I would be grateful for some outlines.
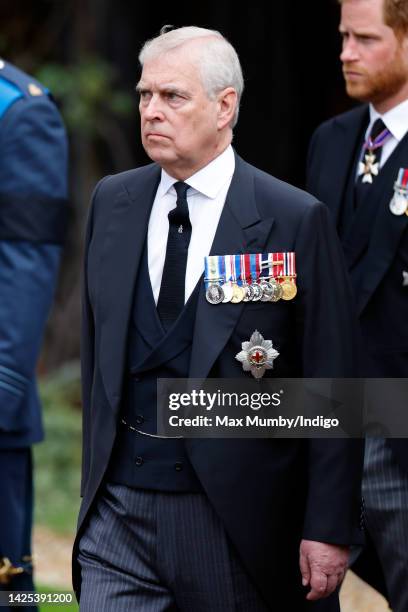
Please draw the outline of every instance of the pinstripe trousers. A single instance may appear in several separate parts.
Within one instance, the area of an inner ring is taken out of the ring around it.
[[[385,442],[384,438],[367,438],[364,465],[363,494],[365,505],[365,520],[367,529],[374,544],[384,572],[390,604],[393,612],[408,612],[408,476],[395,460],[392,451]]]
[[[241,564],[226,535],[220,520],[215,513],[205,495],[198,493],[173,493],[138,490],[115,484],[107,484],[99,497],[80,542],[78,559],[81,567],[82,585],[80,603],[80,612],[126,612],[265,612],[269,610]]]

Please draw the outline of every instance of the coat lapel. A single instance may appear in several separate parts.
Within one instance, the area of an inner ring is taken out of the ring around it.
[[[394,216],[388,207],[393,194],[393,186],[397,178],[398,172],[400,167],[408,168],[408,133],[386,162],[378,177],[378,191],[374,199],[376,206],[372,218],[365,221],[374,226],[369,235],[369,240],[367,252],[360,264],[350,273],[357,276],[360,289],[357,296],[359,313],[361,313],[392,263],[403,233],[408,227],[408,215]],[[364,205],[370,205],[366,201]]]
[[[358,150],[361,140],[363,129],[368,120],[367,106],[356,108],[353,112],[336,118],[333,123],[331,148],[331,172],[322,172],[319,193],[327,194],[327,202],[331,210],[333,217],[338,228],[344,223],[344,211],[353,210],[353,181],[348,180],[354,175]],[[322,199],[326,204],[324,195]]]
[[[113,409],[116,409],[120,398],[126,355],[127,334],[136,277],[147,233],[148,221],[160,178],[160,168],[154,164],[140,170],[141,176],[122,184],[122,189],[118,194],[110,216],[110,221],[106,231],[100,265],[102,278],[101,282],[100,311],[101,338],[99,356],[101,373],[107,396]]]
[[[261,219],[256,206],[254,176],[253,169],[236,155],[236,165],[234,174],[210,253],[212,255],[219,255],[262,252],[267,240],[274,222],[273,218]],[[231,335],[243,308],[244,304],[233,304],[229,303],[216,306],[209,304],[205,297],[205,287],[202,281],[198,300],[189,375],[192,378],[205,378]]]

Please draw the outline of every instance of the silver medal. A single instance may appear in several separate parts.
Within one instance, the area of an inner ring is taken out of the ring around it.
[[[280,300],[282,298],[283,294],[283,290],[281,284],[279,283],[274,279],[272,283],[274,288],[274,292],[270,300],[272,302],[276,302]]]
[[[407,192],[403,193],[396,189],[393,197],[390,202],[390,209],[393,214],[397,216],[403,215],[407,210],[408,205]]]
[[[260,284],[256,283],[254,283],[253,282],[252,287],[254,294],[252,300],[253,301],[255,302],[261,300],[263,293],[262,289]]]
[[[254,294],[253,286],[248,284],[246,284],[245,286],[244,284],[245,296],[243,300],[244,302],[248,302],[253,300]]]
[[[233,294],[233,288],[231,283],[227,282],[228,283],[223,284],[222,289],[223,289],[224,297],[222,301],[223,303],[227,303],[231,301]]]
[[[206,294],[206,298],[208,302],[215,305],[220,303],[223,301],[224,297],[224,293],[223,289],[220,285],[212,283],[207,289]]]
[[[271,301],[272,296],[273,296],[275,291],[274,286],[271,282],[266,281],[262,281],[260,285],[263,293],[262,298],[261,296],[261,301],[266,302]]]

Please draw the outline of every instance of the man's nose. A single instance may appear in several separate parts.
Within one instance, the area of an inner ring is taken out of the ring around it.
[[[164,117],[162,103],[159,96],[153,95],[149,100],[141,105],[141,111],[143,116],[145,120],[150,121],[158,121],[163,120]]]
[[[344,63],[356,61],[359,57],[356,41],[350,36],[350,37],[343,39],[342,50],[340,57],[341,62]]]

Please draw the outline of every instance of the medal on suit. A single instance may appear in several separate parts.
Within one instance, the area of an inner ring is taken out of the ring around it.
[[[247,254],[241,254],[240,257],[241,261],[240,264],[241,272],[242,286],[244,293],[243,301],[246,302],[252,301],[254,296],[254,291],[252,285],[252,278],[250,256]]]
[[[244,282],[243,287],[245,294],[243,301],[245,302],[249,302],[253,300],[254,295],[254,291],[252,285],[251,285],[246,282]]]
[[[358,174],[363,175],[362,180],[363,183],[373,183],[373,177],[378,175],[379,171],[379,164],[376,160],[375,154],[370,151],[364,155],[364,161],[359,161],[359,169]]]
[[[224,293],[222,287],[217,284],[213,283],[207,288],[206,293],[206,298],[209,303],[214,304],[218,304],[222,302],[224,298]]]
[[[403,284],[402,282],[403,287],[408,287],[408,273],[407,271],[403,271],[402,273],[403,277]]]
[[[263,280],[260,285],[262,292],[261,301],[265,302],[269,302],[274,295],[275,293],[275,288],[276,282],[270,282],[266,280]]]
[[[408,215],[408,169],[400,168],[398,175],[397,180],[394,184],[394,194],[390,202],[389,206],[391,211],[394,215],[399,216],[403,215],[404,213]]]
[[[280,300],[282,296],[282,292],[280,284],[277,279],[279,275],[279,271],[282,264],[281,254],[275,253],[269,253],[262,256],[261,265],[261,286],[263,294],[261,301],[268,302],[276,302]]]
[[[206,288],[206,298],[208,302],[215,305],[221,303],[224,299],[224,291],[221,285],[223,278],[221,275],[220,266],[220,259],[216,256],[210,256],[205,258],[205,275],[204,279]]]
[[[241,255],[230,255],[231,261],[231,266],[232,282],[233,294],[231,300],[232,303],[236,304],[242,302],[245,296],[245,292],[242,286],[241,271]]]
[[[242,286],[240,286],[237,284],[233,284],[233,295],[231,299],[231,302],[235,304],[239,303],[243,301],[245,296],[245,292]]]
[[[224,296],[223,303],[231,302],[233,294],[232,282],[232,274],[231,259],[229,255],[224,256],[219,256],[220,262],[220,267],[225,280],[225,284],[223,288],[224,292]]]
[[[296,279],[296,275],[295,252],[283,253],[284,259],[283,279],[281,284],[282,292],[282,299],[285,301],[289,301],[295,298],[297,294],[297,288],[295,280]]]
[[[286,301],[289,301],[295,298],[297,294],[297,287],[295,283],[289,278],[285,278],[281,285],[282,291],[282,299]]]
[[[261,272],[261,266],[262,254],[250,254],[245,256],[247,259],[248,257],[250,274],[249,278],[252,288],[252,301],[257,302],[261,300],[263,293],[260,283],[258,282]],[[245,266],[245,270],[248,268]]]
[[[274,360],[279,356],[279,352],[273,348],[273,344],[271,340],[265,340],[261,334],[256,329],[251,336],[249,341],[242,342],[242,350],[234,357],[242,363],[242,367],[245,372],[251,372],[255,379],[259,379],[264,376],[266,370],[272,369]]]
[[[375,150],[382,147],[391,136],[391,132],[386,128],[373,140],[369,135],[363,146],[365,151],[363,160],[359,161],[358,172],[358,177],[362,176],[362,183],[373,183],[373,178],[379,174],[379,162],[376,161],[376,155]]]

